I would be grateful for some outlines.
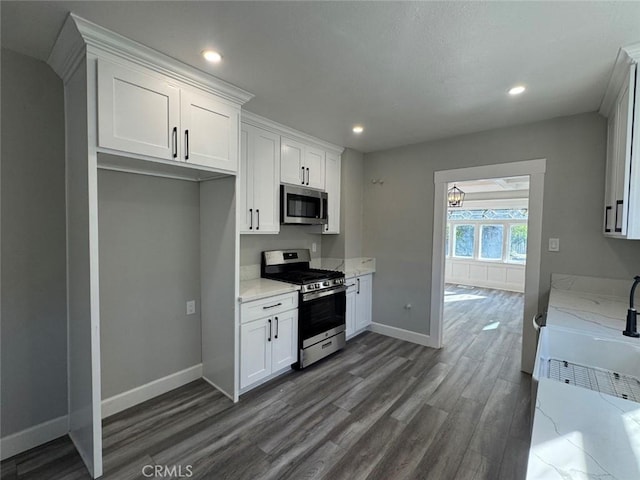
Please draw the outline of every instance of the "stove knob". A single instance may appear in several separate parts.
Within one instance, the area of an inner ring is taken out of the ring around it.
[[[315,285],[313,284],[311,284],[307,286],[307,290],[311,290],[315,289]]]
[[[326,287],[330,286],[330,282],[328,281],[324,281],[322,285]]]
[[[316,283],[315,286],[316,290],[317,289],[321,288],[321,284],[320,283]]]

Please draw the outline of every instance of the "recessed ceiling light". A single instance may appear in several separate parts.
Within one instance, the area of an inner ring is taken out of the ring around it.
[[[204,50],[202,53],[203,57],[208,61],[214,63],[218,63],[222,60],[222,56],[219,52],[212,50]]]
[[[353,133],[359,134],[363,132],[364,130],[363,126],[359,125],[357,125],[352,128]]]
[[[511,88],[508,92],[511,95],[518,95],[524,92],[526,89],[524,86],[520,85],[519,85]]]

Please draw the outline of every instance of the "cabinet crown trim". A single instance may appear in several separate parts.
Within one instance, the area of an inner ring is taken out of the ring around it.
[[[242,109],[241,116],[241,121],[245,123],[300,142],[309,145],[340,155],[341,155],[345,148],[325,141],[312,136],[248,111]]]
[[[624,82],[626,77],[629,73],[629,67],[640,60],[640,43],[636,43],[619,49],[609,81],[602,101],[600,106],[599,113],[608,118],[611,112],[619,92]]]
[[[66,83],[81,61],[85,53],[90,52],[98,55],[103,52],[121,57],[183,83],[216,95],[234,103],[242,105],[251,99],[254,95],[218,78],[204,73],[190,66],[123,36],[98,25],[70,12],[48,58],[48,63],[53,69]]]

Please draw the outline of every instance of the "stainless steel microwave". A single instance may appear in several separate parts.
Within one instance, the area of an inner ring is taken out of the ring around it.
[[[280,190],[280,218],[281,224],[297,224],[322,225],[327,223],[327,193],[317,190],[287,185],[281,185]]]

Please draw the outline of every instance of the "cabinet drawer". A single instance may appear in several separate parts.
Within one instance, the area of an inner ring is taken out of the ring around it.
[[[256,300],[241,304],[241,323],[245,323],[257,319],[281,313],[298,307],[298,294],[295,292]]]

